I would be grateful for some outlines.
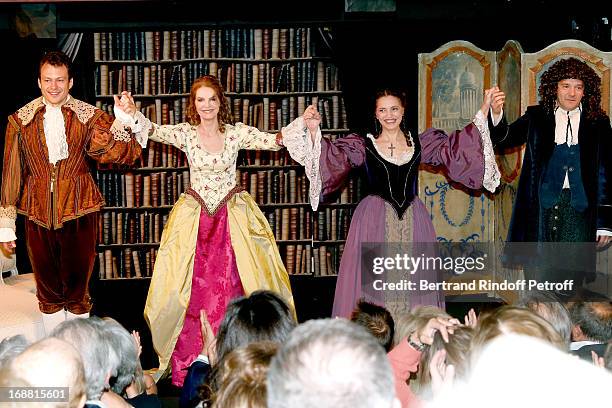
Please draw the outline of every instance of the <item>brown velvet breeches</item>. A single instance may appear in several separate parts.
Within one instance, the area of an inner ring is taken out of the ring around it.
[[[28,252],[35,278],[40,311],[43,313],[53,313],[65,309],[75,314],[81,314],[89,312],[91,308],[88,286],[95,260],[98,222],[98,212],[94,212],[73,220],[64,223],[63,227],[57,230],[47,229],[28,220],[26,222],[26,239]]]

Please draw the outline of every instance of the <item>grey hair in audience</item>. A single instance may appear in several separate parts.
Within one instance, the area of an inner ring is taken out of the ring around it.
[[[124,392],[125,388],[129,386],[135,378],[135,374],[138,370],[140,366],[138,352],[135,341],[131,334],[119,323],[115,320],[111,318],[104,318],[106,333],[109,337],[109,341],[111,346],[119,356],[119,364],[117,368],[116,376],[111,381],[111,389],[116,393],[120,395]],[[144,392],[144,388],[141,388],[138,393]],[[140,371],[142,374],[142,367]]]
[[[52,331],[51,336],[67,341],[75,347],[80,354],[83,362],[88,400],[99,400],[105,388],[108,387],[108,379],[116,374],[116,369],[119,365],[119,355],[113,348],[109,340],[109,336],[105,332],[105,323],[100,319],[96,317],[91,317],[87,319],[74,319],[63,322]]]
[[[29,344],[26,338],[23,335],[19,334],[3,339],[0,343],[0,368],[10,363],[13,358],[22,352],[27,348]]]
[[[396,404],[393,375],[389,361],[384,350],[373,336],[363,328],[344,319],[310,320],[294,329],[287,340],[273,359],[268,372],[267,384],[269,408],[339,408],[343,407],[358,408],[389,408]]]
[[[606,343],[612,341],[612,303],[608,301],[600,301],[598,302],[578,302],[572,303],[569,309],[571,318],[573,324],[579,326],[583,334],[590,340]]]
[[[562,339],[569,350],[569,345],[571,341],[571,336],[572,324],[569,312],[564,305],[552,292],[542,291],[530,291],[523,294],[515,306],[528,308],[551,324],[556,331],[560,334]]]

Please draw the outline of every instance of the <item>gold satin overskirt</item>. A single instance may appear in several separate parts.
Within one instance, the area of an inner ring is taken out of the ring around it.
[[[164,375],[169,366],[169,361],[182,328],[191,292],[191,285],[201,206],[195,198],[188,194],[182,194],[170,213],[162,235],[145,306],[144,315],[150,329],[154,348],[159,358],[159,368],[154,375],[157,380]],[[243,289],[247,296],[256,290],[268,289],[281,295],[294,311],[294,304],[288,275],[281,258],[274,237],[267,220],[249,193],[243,191],[234,195],[227,203],[231,240]]]

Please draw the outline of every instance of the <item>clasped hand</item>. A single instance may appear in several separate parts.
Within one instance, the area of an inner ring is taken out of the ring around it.
[[[308,129],[313,136],[315,135],[319,126],[321,121],[321,117],[315,105],[311,103],[305,110],[302,116],[303,116],[305,122]]]
[[[137,110],[134,99],[129,91],[123,91],[120,97],[116,95],[113,96],[114,100],[115,107],[128,114],[133,117]]]
[[[490,108],[496,117],[501,113],[505,100],[505,93],[500,90],[498,86],[495,86],[484,91],[484,95],[483,102],[481,109],[482,114],[487,118]]]

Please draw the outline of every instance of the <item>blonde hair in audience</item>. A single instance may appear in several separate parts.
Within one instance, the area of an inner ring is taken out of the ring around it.
[[[511,306],[502,306],[492,311],[484,314],[479,320],[477,330],[472,340],[472,354],[477,354],[483,346],[493,339],[503,334],[515,333],[537,338],[546,342],[565,352],[567,350],[566,345],[561,336],[553,327],[550,323],[529,309]]]
[[[266,384],[266,379],[269,365],[278,348],[275,342],[254,342],[245,347],[238,348],[230,352],[225,358],[222,363],[219,389],[213,400],[213,407],[224,408],[266,408],[267,393]]]

